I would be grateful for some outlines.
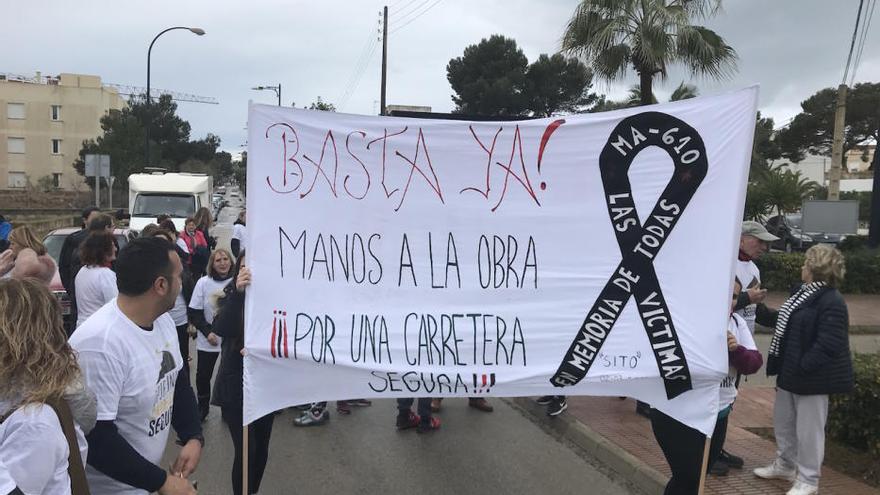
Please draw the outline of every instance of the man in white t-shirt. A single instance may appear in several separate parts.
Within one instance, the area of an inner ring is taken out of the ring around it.
[[[742,231],[738,258],[735,269],[737,278],[742,284],[742,291],[736,305],[736,313],[743,317],[746,322],[751,333],[754,334],[757,309],[758,304],[763,303],[767,291],[761,288],[761,281],[760,272],[754,261],[762,256],[769,248],[769,243],[776,241],[779,238],[771,234],[760,223],[753,221],[745,221],[742,225]]]
[[[760,271],[754,261],[760,257],[769,250],[769,243],[776,241],[777,237],[769,233],[763,225],[754,221],[743,221],[738,258],[735,267],[735,276],[740,285],[740,294],[734,306],[735,312],[745,323],[751,335],[754,335],[759,305],[763,305],[767,291],[761,287]],[[720,463],[726,466],[741,469],[745,460],[722,449],[719,457]]]
[[[116,262],[118,297],[97,311],[79,328],[69,342],[77,354],[87,385],[97,396],[98,422],[87,437],[89,444],[87,475],[92,495],[140,495],[158,491],[161,495],[194,494],[195,490],[187,480],[198,464],[204,442],[194,394],[185,373],[180,372],[183,367],[175,325],[167,311],[171,309],[181,288],[182,265],[172,245],[160,238],[142,238],[134,240],[121,251]],[[183,446],[169,473],[159,466],[170,434],[170,427],[174,428]]]

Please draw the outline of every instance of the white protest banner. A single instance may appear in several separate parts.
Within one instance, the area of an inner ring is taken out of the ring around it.
[[[254,105],[250,106],[247,199],[248,255],[254,282],[247,292],[244,385],[246,423],[283,407],[313,401],[357,398],[594,395],[635,397],[708,434],[714,426],[719,384],[727,370],[726,328],[755,122],[757,86],[723,95],[605,113],[513,122],[475,122],[362,116]]]

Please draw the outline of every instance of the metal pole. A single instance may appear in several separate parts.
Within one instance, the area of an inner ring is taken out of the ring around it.
[[[146,106],[145,141],[145,166],[150,166],[150,155],[149,151],[150,145],[150,129],[152,121],[151,108],[151,97],[150,93],[151,81],[151,51],[154,44],[159,37],[165,33],[172,30],[183,29],[188,30],[195,34],[201,36],[206,33],[200,28],[196,28],[181,26],[176,26],[165,29],[156,35],[151,42],[148,49],[147,68]]]
[[[100,177],[99,173],[100,165],[100,160],[98,160],[98,164],[96,164],[95,171],[95,177],[94,175],[95,183],[95,206],[100,208],[100,190],[99,192],[100,186]]]
[[[281,100],[282,99],[281,94],[281,85],[279,82],[278,86],[277,97],[278,101],[278,105],[279,107],[282,105]]]
[[[383,7],[383,36],[381,85],[380,108],[381,115],[386,115],[386,98],[387,76],[387,48],[388,26],[388,9],[387,5]]]
[[[829,175],[828,200],[836,201],[839,200],[839,191],[840,187],[841,171],[843,160],[843,151],[844,141],[847,88],[846,84],[841,84],[838,88],[838,92],[835,115],[832,146],[832,158]]]

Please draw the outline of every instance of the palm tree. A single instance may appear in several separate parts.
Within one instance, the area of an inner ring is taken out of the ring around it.
[[[674,90],[669,99],[670,102],[693,98],[698,96],[699,92],[696,85],[686,84],[683,80],[678,87]],[[639,85],[633,85],[629,89],[625,107],[633,107],[645,104],[641,96],[641,90]],[[656,96],[652,93],[649,99],[650,104],[658,103]]]
[[[737,57],[735,50],[713,31],[705,27],[691,24],[691,20],[704,19],[712,16],[720,10],[721,0],[582,0],[571,17],[562,38],[562,52],[583,58],[598,76],[609,81],[622,77],[630,66],[638,74],[641,104],[651,104],[652,88],[655,76],[666,77],[668,65],[680,63],[688,67],[693,75],[709,76],[716,79],[728,77],[735,69]]]

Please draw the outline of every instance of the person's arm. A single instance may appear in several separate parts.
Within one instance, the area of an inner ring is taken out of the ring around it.
[[[98,471],[122,483],[151,492],[157,492],[164,484],[167,477],[166,471],[145,459],[120,435],[114,421],[99,420],[93,430],[86,436],[89,446],[87,463]]]
[[[178,374],[175,386],[172,415],[172,426],[178,434],[179,442],[182,445],[192,439],[198,439],[202,438],[202,429],[199,415],[197,402],[189,378],[183,369]]]
[[[748,349],[742,345],[737,345],[736,349],[729,351],[729,359],[730,365],[734,367],[740,374],[747,375],[754,374],[760,369],[763,364],[763,358],[759,350],[753,349]]]
[[[814,343],[802,355],[800,365],[805,372],[810,372],[818,369],[840,355],[847,348],[848,332],[848,313],[845,303],[841,300],[827,305],[819,311],[816,336]]]
[[[203,309],[197,309],[191,306],[187,308],[189,320],[203,336],[207,337],[212,331],[212,325],[206,321]],[[193,301],[195,303],[195,297]]]
[[[172,416],[171,423],[178,435],[178,443],[182,448],[172,466],[172,472],[177,473],[187,478],[197,468],[204,445],[204,437],[202,433],[201,422],[195,395],[192,388],[185,368],[178,373],[174,392]]]

